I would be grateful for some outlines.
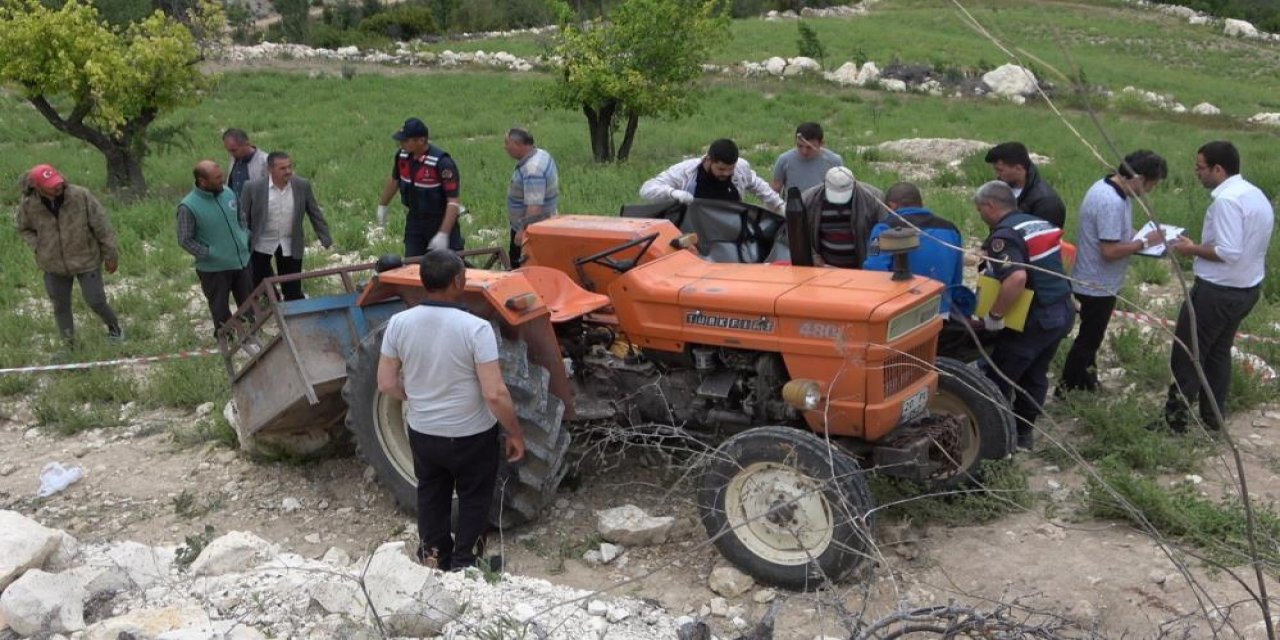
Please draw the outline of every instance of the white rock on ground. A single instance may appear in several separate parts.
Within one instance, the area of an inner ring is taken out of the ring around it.
[[[714,569],[709,577],[708,586],[714,592],[727,598],[737,597],[751,590],[755,585],[754,580],[749,576],[735,568],[726,566]]]
[[[800,56],[789,59],[783,75],[790,76],[799,75],[809,73],[816,73],[821,71],[821,65],[815,60],[808,57]]]
[[[981,80],[997,95],[1008,96],[1018,95],[1025,96],[1032,95],[1037,92],[1038,83],[1033,73],[1024,67],[1012,64],[1005,64],[985,74]]]
[[[211,624],[210,617],[200,606],[187,605],[150,609],[140,609],[93,624],[85,632],[83,640],[117,640],[122,637],[135,638],[157,638],[175,631],[208,629]]]
[[[858,75],[858,66],[852,62],[846,62],[834,71],[823,74],[828,81],[843,85],[852,85],[856,84]]]
[[[768,59],[764,64],[765,70],[771,75],[776,76],[780,76],[784,73],[786,66],[786,60],[780,57],[775,56]]]
[[[21,636],[46,636],[56,633],[69,633],[83,630],[85,626],[83,617],[86,592],[80,580],[69,574],[51,574],[38,569],[32,569],[8,586],[0,596],[0,617],[4,618],[10,627]]]
[[[1200,115],[1219,115],[1222,111],[1211,103],[1203,102],[1196,105],[1191,109],[1192,113]]]
[[[880,70],[874,62],[868,61],[862,65],[858,73],[855,83],[859,86],[863,86],[870,82],[877,81],[880,77]]]
[[[888,91],[893,92],[905,92],[908,87],[904,81],[897,79],[884,79],[880,81],[883,88]]]
[[[1258,38],[1259,32],[1255,26],[1249,22],[1241,20],[1228,18],[1224,20],[1224,28],[1223,33],[1230,37]]]
[[[58,531],[47,528],[35,521],[14,511],[4,510],[0,512],[0,591],[20,577],[26,570],[43,566],[46,561],[59,547],[61,539]]]
[[[80,545],[77,539],[64,531],[57,530],[59,539],[57,548],[49,555],[44,564],[44,569],[52,573],[58,573],[72,567],[80,557]]]
[[[961,161],[970,155],[990,149],[993,145],[985,141],[966,139],[926,138],[910,138],[883,142],[877,145],[878,149],[910,161],[948,164]]]
[[[357,581],[343,576],[325,575],[319,577],[307,587],[307,592],[317,605],[328,613],[341,614],[357,619],[361,619],[368,613],[365,598]]]
[[[111,565],[122,570],[129,586],[144,590],[167,579],[171,571],[175,554],[174,548],[155,548],[131,541],[112,544],[104,553]]]
[[[657,545],[667,540],[675,520],[671,517],[653,517],[635,505],[629,504],[597,512],[597,529],[605,540],[617,544],[634,547]]]
[[[274,553],[275,549],[269,542],[251,533],[239,531],[233,531],[210,542],[191,565],[191,573],[195,576],[215,576],[249,569]]]
[[[624,549],[618,545],[607,543],[601,543],[599,549],[600,561],[605,564],[609,564],[619,557],[624,551]]]
[[[1275,126],[1280,126],[1280,113],[1259,113],[1249,118],[1249,122],[1256,124],[1259,124]]]
[[[389,633],[396,636],[430,636],[442,633],[444,626],[458,615],[460,610],[457,600],[443,589],[435,573],[410,559],[404,541],[385,543],[376,550],[368,565],[364,578],[371,604],[388,628]]]

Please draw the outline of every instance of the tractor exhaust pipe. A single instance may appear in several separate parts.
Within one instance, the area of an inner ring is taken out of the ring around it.
[[[791,264],[795,266],[814,266],[813,253],[811,243],[811,231],[799,188],[791,187],[786,191],[785,215],[790,254]]]

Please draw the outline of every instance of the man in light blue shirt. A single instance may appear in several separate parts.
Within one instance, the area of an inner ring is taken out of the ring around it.
[[[1115,172],[1095,182],[1085,195],[1079,210],[1080,226],[1077,235],[1078,250],[1072,285],[1074,295],[1079,305],[1080,326],[1064,365],[1058,388],[1063,391],[1096,391],[1099,385],[1096,370],[1096,355],[1101,346],[1127,272],[1129,257],[1161,241],[1156,230],[1141,240],[1133,240],[1133,199],[1151,192],[1167,175],[1167,163],[1161,156],[1149,150],[1138,150],[1126,156]]]
[[[795,135],[795,148],[787,151],[780,155],[774,165],[771,186],[776,192],[783,194],[791,187],[796,187],[802,192],[823,182],[827,173],[831,168],[844,166],[843,157],[825,147],[823,128],[817,122],[805,122],[797,127]]]
[[[558,169],[553,158],[547,151],[537,148],[533,137],[526,129],[512,128],[507,133],[505,140],[505,150],[517,163],[508,189],[507,204],[511,234],[509,253],[512,266],[518,266],[522,259],[522,248],[525,238],[524,230],[528,225],[557,215],[559,190]]]

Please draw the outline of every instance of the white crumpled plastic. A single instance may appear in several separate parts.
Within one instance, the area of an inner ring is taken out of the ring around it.
[[[40,487],[36,495],[41,498],[50,496],[59,492],[78,481],[85,475],[82,467],[65,467],[59,462],[51,461],[44,466],[40,474]]]

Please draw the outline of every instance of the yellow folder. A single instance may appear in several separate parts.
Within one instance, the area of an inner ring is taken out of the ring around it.
[[[1013,305],[1004,315],[1005,327],[1023,332],[1035,292],[1025,288]],[[991,309],[998,297],[1001,287],[1001,281],[987,275],[980,275],[978,281],[978,300],[976,313],[980,317],[985,317]]]

